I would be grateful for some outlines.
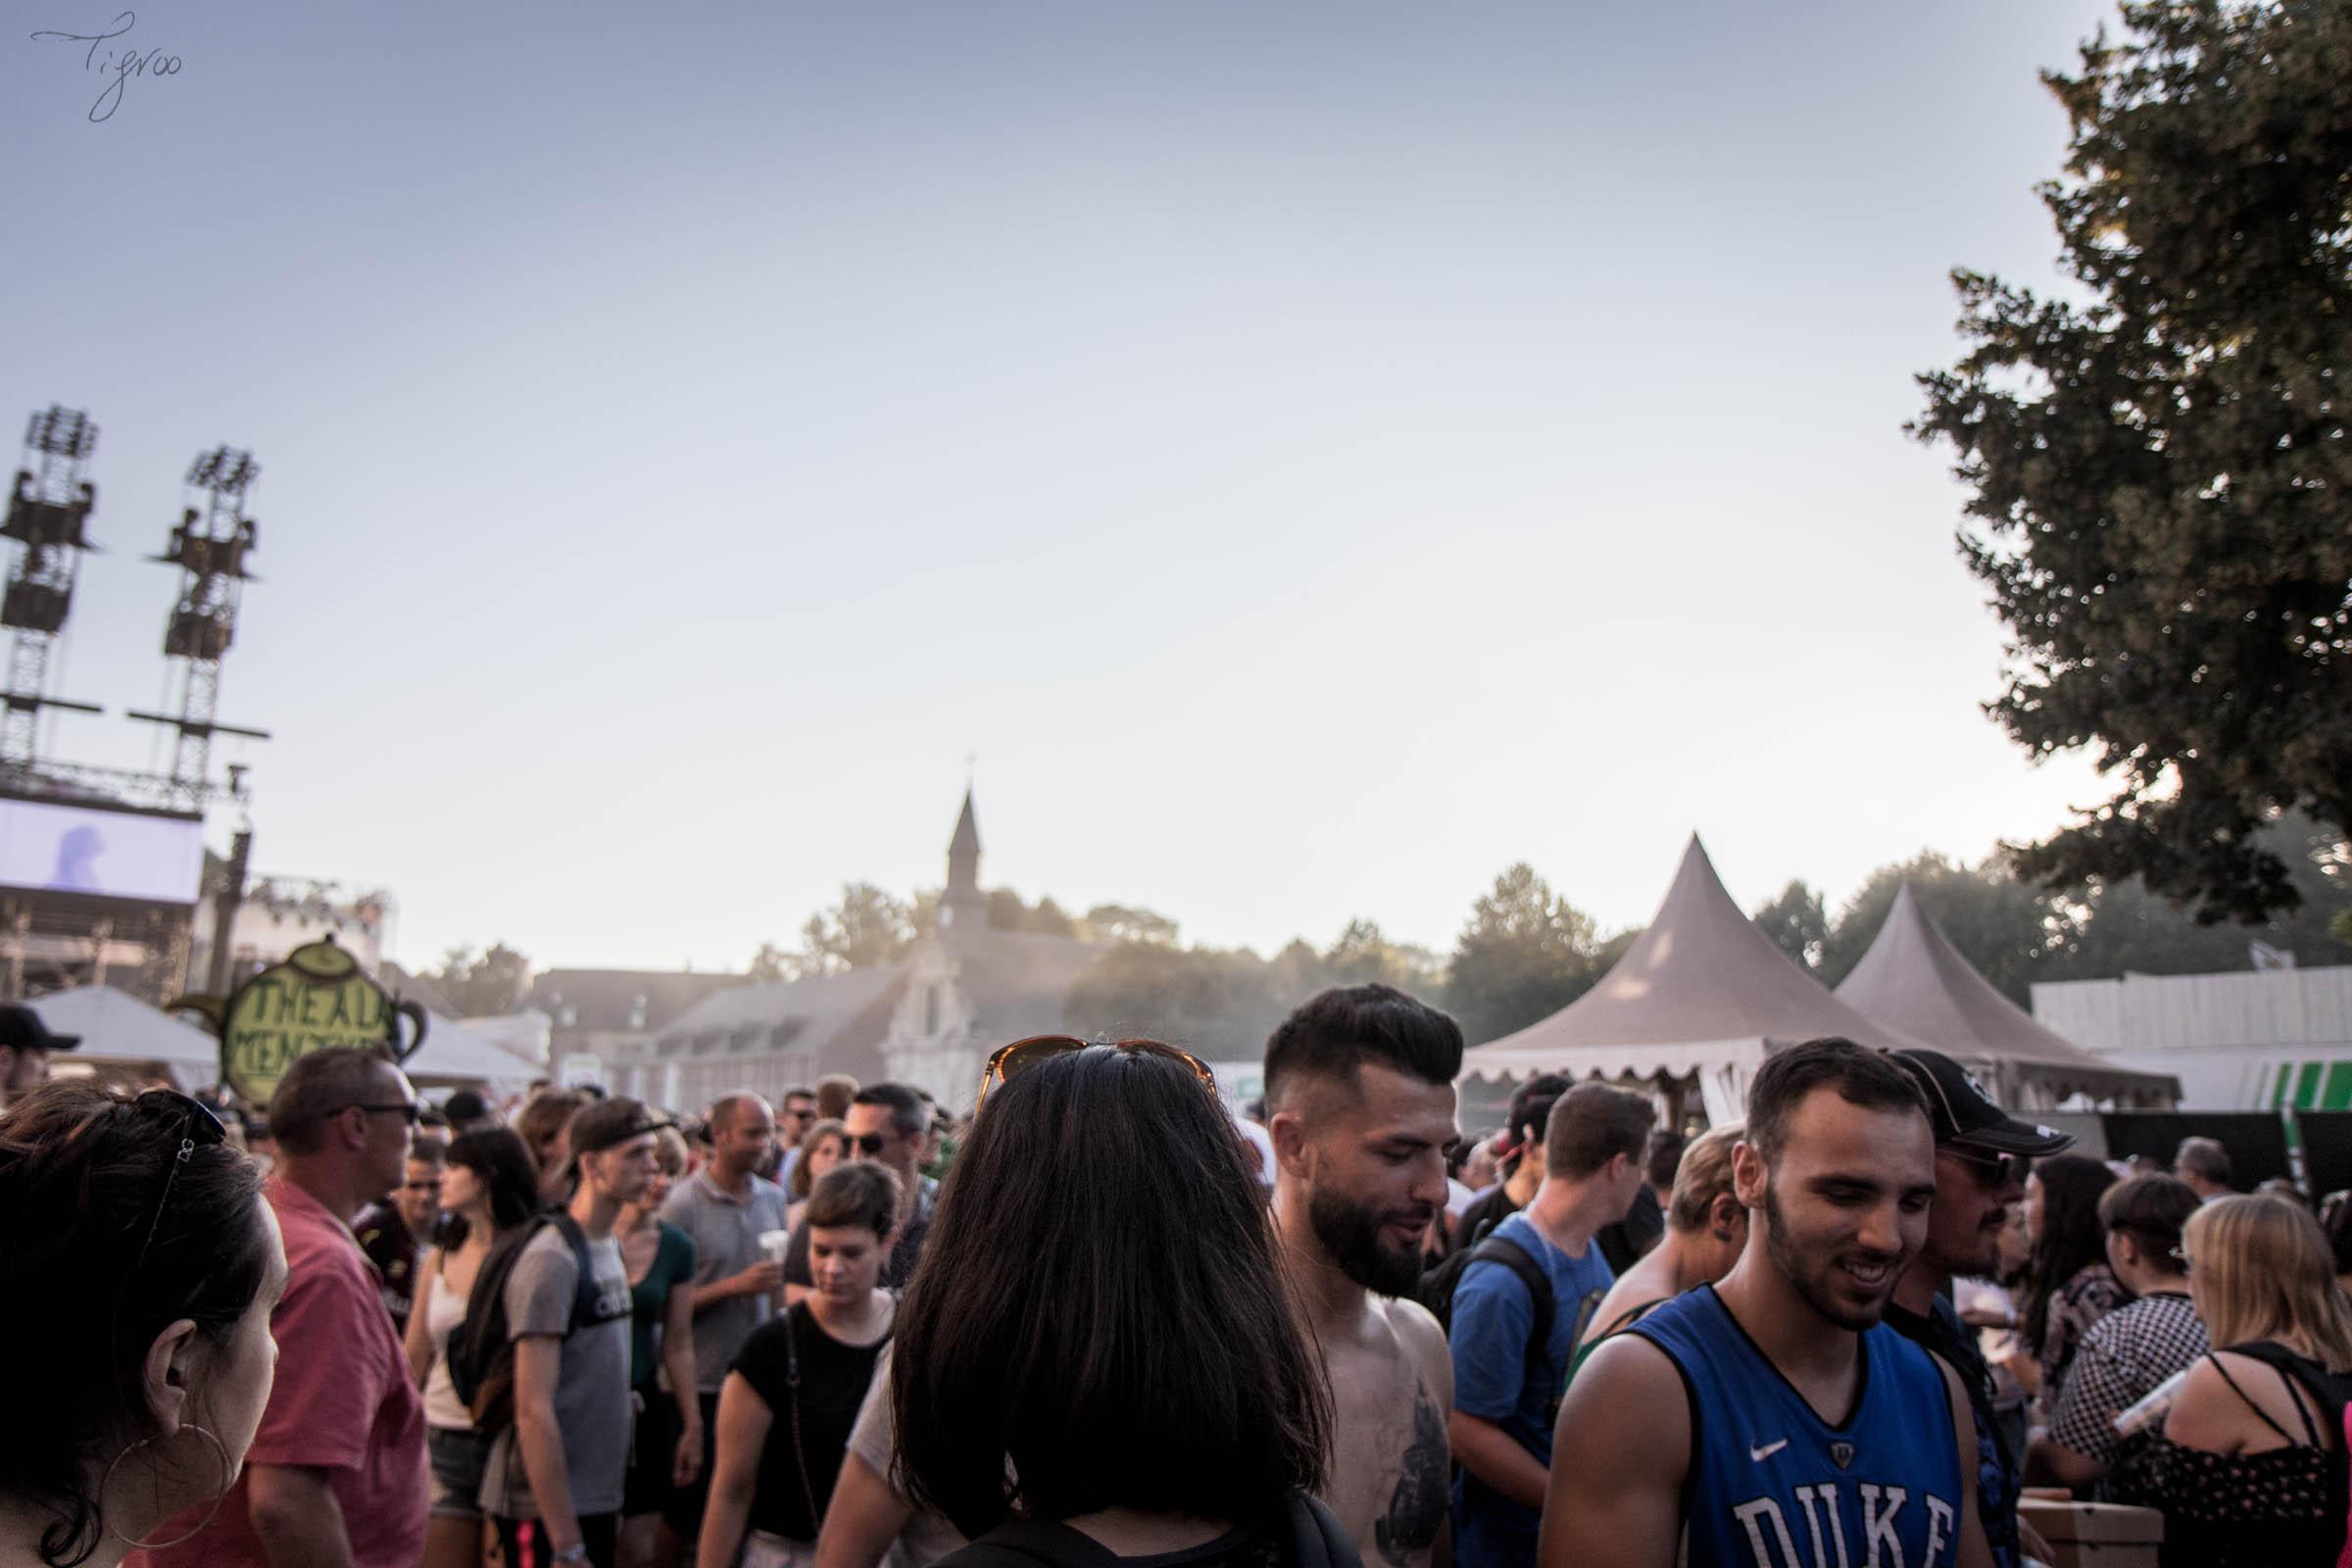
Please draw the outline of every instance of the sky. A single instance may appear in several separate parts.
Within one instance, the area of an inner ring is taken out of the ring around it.
[[[1442,952],[1498,870],[1522,858],[1608,929],[1646,921],[1694,830],[1744,907],[1799,876],[1839,902],[1876,866],[1929,848],[1972,859],[2109,794],[2081,757],[2034,765],[1982,711],[2001,688],[2003,630],[1952,546],[1965,498],[1945,452],[1909,439],[1919,373],[1956,359],[1953,266],[2049,287],[2057,243],[2033,186],[2059,170],[2067,125],[2035,73],[2064,66],[2113,7],[2081,0],[1629,6],[1251,3],[273,5],[220,0],[12,0],[0,78],[12,219],[0,231],[0,424],[60,402],[97,421],[95,539],[50,689],[110,710],[49,724],[49,754],[135,768],[169,762],[154,730],[121,715],[158,703],[172,573],[158,564],[194,453],[223,442],[256,455],[259,544],[218,715],[275,737],[214,750],[252,768],[256,870],[391,889],[406,962],[502,938],[548,965],[735,968],[856,880],[932,887],[970,776],[993,887],[1158,908],[1200,944],[1328,943],[1354,916]],[[107,56],[178,62],[109,87]]]

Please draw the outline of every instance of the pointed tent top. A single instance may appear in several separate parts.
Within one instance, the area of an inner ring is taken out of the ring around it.
[[[1471,1053],[1469,1064],[1530,1071],[1537,1055],[1557,1054],[1560,1070],[1610,1075],[1631,1071],[1685,1073],[1754,1051],[1759,1042],[1787,1043],[1835,1034],[1871,1046],[1900,1048],[1921,1043],[1853,1010],[1798,968],[1741,912],[1724,888],[1696,833],[1692,834],[1664,901],[1648,928],[1592,990],[1551,1016]]]
[[[1837,990],[1837,998],[1883,1024],[1897,1028],[1956,1057],[2015,1062],[2031,1075],[2034,1068],[2049,1068],[2073,1087],[2102,1093],[2098,1080],[2116,1080],[2103,1088],[2110,1095],[2128,1078],[2137,1087],[2154,1088],[2161,1076],[2136,1072],[2098,1058],[2041,1025],[1989,982],[1954,948],[1923,907],[1909,879],[1904,880],[1873,944]]]

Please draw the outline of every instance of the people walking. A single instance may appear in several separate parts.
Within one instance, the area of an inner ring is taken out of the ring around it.
[[[1465,1268],[1453,1293],[1450,1334],[1455,1395],[1447,1432],[1460,1473],[1454,1489],[1454,1561],[1468,1568],[1528,1568],[1535,1560],[1558,1402],[1586,1328],[1615,1281],[1593,1239],[1601,1227],[1624,1218],[1644,1179],[1641,1159],[1655,1112],[1646,1097],[1588,1082],[1570,1089],[1550,1106],[1544,1133],[1544,1181],[1525,1209],[1504,1220]],[[1503,1247],[1517,1250],[1517,1260],[1496,1255]]]
[[[857,1416],[894,1325],[897,1299],[877,1284],[900,1209],[899,1179],[884,1166],[862,1161],[838,1167],[820,1179],[807,1204],[814,1287],[808,1297],[754,1333],[721,1389],[711,1483],[697,1557],[700,1568],[804,1568],[809,1564]]]
[[[287,1281],[287,1263],[259,1168],[230,1146],[213,1110],[172,1090],[130,1095],[84,1080],[29,1088],[0,1112],[0,1343],[12,1350],[0,1397],[0,1562],[113,1568],[134,1544],[191,1542],[216,1527],[272,1392],[271,1316]]]
[[[422,1390],[431,1486],[422,1568],[478,1568],[483,1556],[483,1515],[478,1501],[490,1435],[477,1432],[468,1404],[457,1395],[448,1353],[450,1337],[465,1319],[473,1284],[495,1244],[526,1224],[539,1209],[540,1174],[525,1143],[510,1129],[488,1123],[484,1129],[459,1133],[449,1147],[439,1183],[437,1204],[444,1217],[440,1245],[426,1252],[416,1274],[417,1300],[405,1334],[411,1372]]]
[[[524,1240],[503,1284],[503,1323],[511,1349],[512,1423],[495,1433],[486,1458],[481,1501],[497,1532],[505,1568],[544,1568],[575,1562],[614,1568],[631,1425],[628,1372],[630,1301],[627,1275],[612,1230],[624,1206],[641,1199],[656,1174],[655,1118],[632,1098],[592,1100],[573,1115],[566,1132],[568,1204]],[[469,1312],[468,1333],[488,1318]]]
[[[1266,1100],[1277,1169],[1272,1206],[1285,1259],[1298,1290],[1333,1402],[1335,1449],[1323,1497],[1366,1562],[1416,1568],[1448,1556],[1450,1485],[1446,1417],[1453,1404],[1452,1368],[1443,1328],[1412,1297],[1421,1275],[1423,1236],[1445,1203],[1445,1152],[1455,1137],[1453,1080],[1459,1075],[1464,1039],[1452,1017],[1385,984],[1325,991],[1298,1008],[1273,1031],[1263,1056]]]
[[[1816,1040],[1769,1055],[1749,1086],[1745,1141],[1734,1150],[1734,1187],[1751,1217],[1747,1245],[1729,1276],[1665,1302],[1596,1348],[1569,1389],[1559,1415],[1540,1549],[1544,1568],[1767,1568],[1869,1562],[1918,1568],[1983,1567],[1990,1558],[1973,1500],[1973,1417],[1955,1375],[1881,1321],[1906,1264],[1924,1244],[1936,1187],[1933,1139],[1918,1086],[1885,1055],[1842,1040]]]
[[[406,1354],[348,1224],[367,1203],[390,1193],[402,1180],[419,1104],[405,1075],[377,1051],[332,1047],[298,1057],[275,1089],[267,1113],[276,1146],[276,1165],[265,1189],[284,1239],[289,1280],[270,1323],[279,1352],[274,1385],[241,1475],[208,1530],[146,1556],[156,1568],[254,1568],[290,1563],[358,1568],[414,1568],[422,1552],[430,1497],[424,1416]],[[158,1533],[176,1538],[193,1523],[183,1517]]]

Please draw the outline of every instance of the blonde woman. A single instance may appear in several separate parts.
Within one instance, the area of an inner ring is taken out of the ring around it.
[[[2335,1283],[2331,1250],[2312,1214],[2296,1203],[2269,1196],[2236,1196],[2205,1202],[2186,1222],[2181,1247],[2192,1301],[2218,1348],[2191,1365],[2147,1458],[2138,1497],[2168,1514],[2161,1561],[2209,1568],[2261,1564],[2266,1568],[2333,1568],[2346,1535],[2345,1404],[2352,1396],[2352,1306]]]

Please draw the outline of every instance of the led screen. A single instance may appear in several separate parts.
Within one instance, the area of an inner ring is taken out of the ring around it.
[[[201,821],[91,808],[77,806],[0,799],[0,885],[64,893],[185,905],[194,904],[200,889],[203,854]]]

